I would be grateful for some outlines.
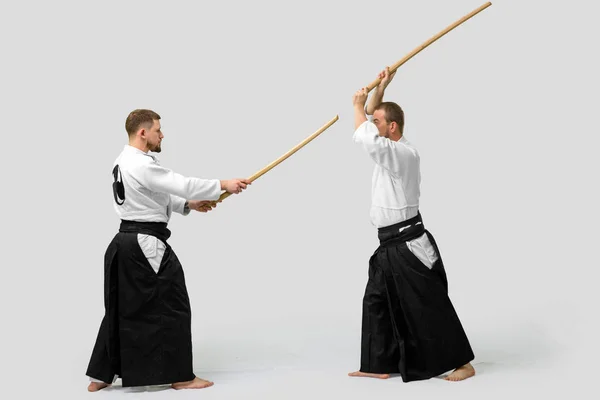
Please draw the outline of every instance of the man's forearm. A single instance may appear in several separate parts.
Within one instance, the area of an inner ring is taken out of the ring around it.
[[[359,126],[363,124],[367,120],[364,109],[364,104],[357,104],[354,106],[355,112],[355,129],[358,129]]]
[[[369,115],[373,115],[374,112],[377,106],[379,106],[383,100],[383,97],[385,89],[381,88],[378,86],[374,89],[374,93],[373,93],[369,102],[366,108],[366,113]]]

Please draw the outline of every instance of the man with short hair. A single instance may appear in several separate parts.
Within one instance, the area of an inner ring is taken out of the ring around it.
[[[385,89],[394,76],[387,68],[379,74],[380,81],[365,111],[373,117],[368,120],[364,112],[368,94],[365,87],[354,94],[355,125],[354,142],[361,144],[375,163],[372,184],[371,222],[378,230],[379,246],[369,261],[369,276],[363,300],[363,314],[360,370],[348,375],[386,379],[393,373],[399,373],[405,382],[428,379],[455,370],[444,379],[452,381],[464,380],[474,375],[475,371],[470,363],[475,357],[458,317],[448,296],[448,284],[439,249],[431,233],[425,229],[419,209],[420,183],[420,157],[418,151],[404,136],[404,112],[398,104],[391,102],[382,102]]]
[[[130,112],[125,124],[129,142],[115,161],[112,172],[113,182],[114,209],[121,220],[119,231],[106,249],[104,283],[105,316],[102,321],[86,374],[91,380],[87,390],[94,392],[109,386],[120,376],[124,387],[169,384],[176,389],[210,387],[213,383],[196,377],[193,372],[191,329],[191,309],[182,266],[167,240],[171,233],[167,226],[173,211],[186,216],[192,210],[206,212],[214,208],[223,190],[237,194],[246,188],[251,182],[245,179],[220,180],[185,177],[162,166],[151,152],[159,153],[164,136],[161,130],[160,116],[152,110],[139,109]]]

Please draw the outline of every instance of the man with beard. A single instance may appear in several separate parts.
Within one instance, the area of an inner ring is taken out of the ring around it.
[[[426,230],[419,209],[420,183],[420,157],[416,148],[404,135],[404,112],[398,104],[391,102],[382,102],[385,89],[394,76],[386,69],[379,74],[380,82],[366,108],[366,114],[373,116],[368,119],[364,112],[368,93],[366,88],[357,91],[353,98],[355,121],[354,141],[362,146],[375,163],[372,181],[372,202],[370,214],[372,223],[377,228],[380,245],[369,261],[369,276],[363,300],[363,313],[360,370],[348,375],[386,379],[393,373],[399,373],[405,382],[428,379],[454,369],[445,379],[452,381],[464,380],[474,375],[475,371],[470,362],[474,357],[470,344],[448,295],[448,282],[438,247],[431,233]]]
[[[191,309],[182,266],[167,240],[171,233],[167,226],[173,211],[186,216],[192,210],[207,212],[214,207],[223,190],[237,195],[251,183],[245,179],[220,180],[186,177],[161,166],[157,158],[149,152],[160,153],[163,136],[161,129],[160,116],[152,110],[139,109],[130,112],[125,125],[130,140],[115,162],[113,168],[113,182],[114,208],[121,221],[119,231],[108,246],[105,255],[104,293],[105,313],[91,357],[86,374],[91,380],[87,390],[94,392],[109,386],[120,376],[124,387],[170,384],[175,389],[211,387],[213,383],[195,376],[192,363]]]

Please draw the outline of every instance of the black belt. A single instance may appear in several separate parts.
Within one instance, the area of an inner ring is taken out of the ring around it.
[[[161,222],[142,222],[134,221],[122,220],[120,225],[119,232],[135,233],[148,234],[156,237],[165,243],[171,234],[171,231],[167,227],[167,223]]]
[[[394,243],[408,241],[418,237],[425,233],[425,229],[420,211],[416,216],[407,220],[389,226],[383,227],[378,229],[378,237],[380,241],[380,245],[389,244],[393,241]]]

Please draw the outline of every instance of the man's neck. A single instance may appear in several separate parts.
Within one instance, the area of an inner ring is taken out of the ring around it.
[[[145,153],[146,153],[150,150],[149,149],[146,145],[142,144],[137,141],[129,141],[129,145],[140,150]]]

